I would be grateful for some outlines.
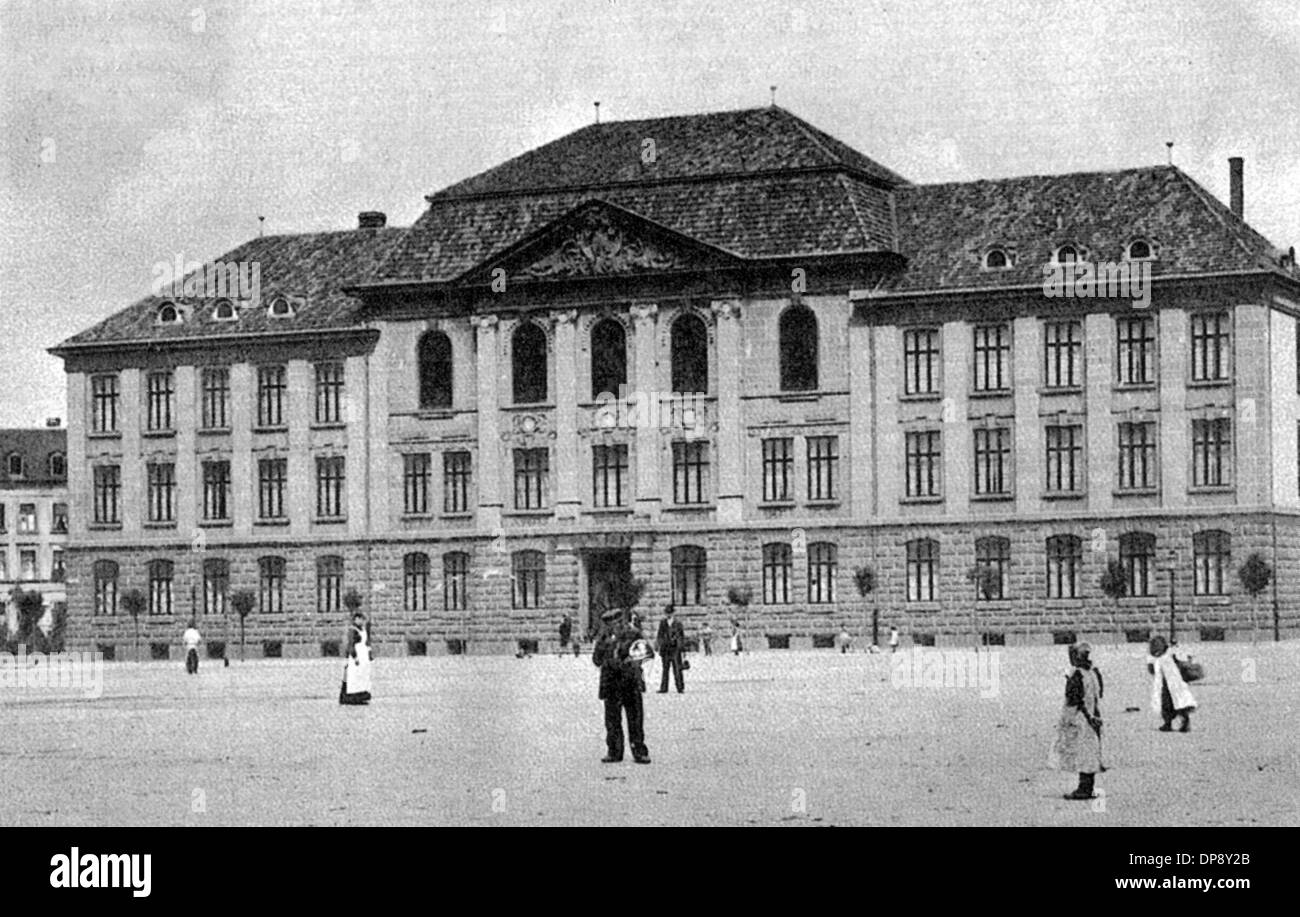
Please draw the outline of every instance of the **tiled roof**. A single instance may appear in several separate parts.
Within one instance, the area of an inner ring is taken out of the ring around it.
[[[905,187],[896,191],[899,249],[909,263],[892,288],[898,292],[936,291],[1042,283],[1044,266],[1061,244],[1072,243],[1084,247],[1086,261],[1121,261],[1128,243],[1140,237],[1155,243],[1157,259],[1152,266],[1153,276],[1276,268],[1271,244],[1176,167],[1164,166],[1112,172],[1084,173]],[[1014,266],[1005,270],[984,270],[983,255],[995,246],[1014,252]]]
[[[66,464],[64,476],[52,477],[49,472],[49,456],[57,452],[66,456],[66,428],[13,428],[0,430],[0,486],[12,488],[35,485],[66,485]],[[23,457],[24,474],[20,477],[11,477],[9,471],[9,456],[16,453]]]
[[[532,193],[546,189],[606,186],[624,183],[751,175],[758,173],[825,168],[858,172],[887,185],[906,183],[903,178],[780,107],[773,107],[653,119],[607,122],[590,125],[433,194],[434,199],[489,194]]]
[[[259,265],[261,306],[241,305],[236,321],[213,321],[212,314],[217,298],[190,299],[151,295],[65,341],[61,346],[140,340],[161,341],[223,335],[317,330],[352,325],[359,310],[359,302],[341,290],[375,269],[403,231],[385,228],[291,235],[266,236],[253,239],[216,259],[225,264],[244,263]],[[283,294],[298,307],[290,318],[272,318],[265,307],[276,294]],[[158,308],[165,302],[176,302],[186,312],[184,323],[164,325],[157,323]]]

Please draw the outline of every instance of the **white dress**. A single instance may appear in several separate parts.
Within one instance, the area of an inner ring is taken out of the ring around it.
[[[368,638],[368,632],[364,629],[359,629],[357,633],[356,641],[353,648],[356,658],[349,657],[345,676],[346,694],[353,695],[371,692],[371,670],[372,664]]]

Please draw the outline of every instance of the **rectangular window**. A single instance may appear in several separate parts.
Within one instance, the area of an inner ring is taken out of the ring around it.
[[[451,552],[443,556],[444,611],[465,611],[468,607],[468,599],[469,555],[463,552]]]
[[[518,510],[532,510],[545,508],[549,468],[549,451],[544,448],[514,449],[514,507]]]
[[[974,330],[974,390],[978,392],[994,392],[1008,390],[1011,385],[1011,331],[1009,325],[1004,324],[976,326]]]
[[[91,428],[93,433],[114,433],[118,431],[119,380],[117,375],[100,375],[92,377],[91,383],[92,403],[92,419]]]
[[[838,554],[836,545],[828,543],[814,543],[807,547],[807,578],[808,600],[809,604],[833,604],[836,599],[835,583],[836,579]]]
[[[423,612],[428,610],[428,591],[430,570],[428,555],[418,552],[405,554],[403,563],[404,579],[404,595],[403,608],[407,611],[418,611]]]
[[[340,519],[346,516],[345,464],[343,456],[317,456],[316,461],[316,516],[321,519]]]
[[[513,580],[512,607],[516,609],[540,608],[544,598],[545,584],[545,556],[539,551],[521,551],[515,553],[512,560]]]
[[[171,431],[173,422],[174,381],[172,372],[168,371],[149,372],[146,379],[147,389],[147,419],[146,430],[156,432]]]
[[[937,497],[941,495],[941,433],[937,431],[918,431],[905,433],[906,496],[910,498]]]
[[[176,484],[174,463],[146,463],[148,521],[155,523],[168,523],[174,521],[174,501]]]
[[[258,460],[258,517],[262,520],[278,520],[286,518],[285,505],[285,494],[287,483],[287,458],[274,458]]]
[[[285,406],[287,384],[286,379],[286,371],[284,366],[264,366],[258,368],[257,397],[257,426],[261,428],[274,428],[284,426]]]
[[[792,560],[791,545],[783,543],[775,543],[762,546],[763,600],[765,604],[788,604],[791,600]]]
[[[116,524],[120,522],[119,514],[120,492],[120,467],[116,465],[101,465],[93,468],[93,521],[98,524]]]
[[[1044,326],[1044,381],[1047,388],[1071,388],[1083,386],[1083,325],[1077,321],[1049,321]]]
[[[317,612],[327,614],[337,613],[343,610],[344,569],[343,558],[336,556],[326,556],[317,559]]]
[[[940,390],[940,370],[941,366],[940,335],[938,329],[907,329],[903,334],[904,352],[904,394],[911,395],[938,394]]]
[[[231,467],[229,460],[212,460],[202,462],[203,510],[203,520],[208,521],[224,521],[230,519]]]
[[[1230,537],[1227,533],[1219,531],[1196,533],[1193,537],[1194,595],[1227,595],[1231,569],[1231,552]]]
[[[259,592],[260,610],[264,613],[277,614],[284,612],[284,593],[286,564],[284,558],[274,557],[264,557],[259,559]]]
[[[94,590],[94,607],[93,611],[95,616],[111,616],[116,614],[117,604],[118,565],[114,562],[101,560],[94,563],[93,568]]]
[[[1009,428],[984,428],[974,430],[975,474],[975,495],[1009,495],[1011,491],[1011,432]]]
[[[445,514],[460,514],[470,512],[471,453],[467,451],[452,451],[443,453],[443,501]]]
[[[1082,566],[1082,540],[1074,536],[1053,536],[1047,540],[1047,597],[1053,599],[1075,599],[1079,593],[1079,576]]]
[[[762,440],[763,501],[768,502],[787,501],[792,499],[791,483],[793,468],[793,438],[775,438]]]
[[[55,534],[66,534],[68,531],[68,504],[59,502],[52,505],[52,532]],[[0,511],[0,532],[4,527],[3,513]]]
[[[1048,425],[1046,429],[1046,490],[1050,493],[1066,494],[1083,491],[1083,464],[1082,460],[1083,438],[1083,427],[1079,425]]]
[[[1194,420],[1192,424],[1193,472],[1193,487],[1219,487],[1232,485],[1231,421],[1225,418],[1208,420]]]
[[[593,506],[599,508],[609,508],[620,507],[625,504],[625,489],[628,471],[628,450],[625,444],[592,446],[593,473],[592,484],[593,489],[592,496]]]
[[[706,556],[705,549],[695,546],[682,546],[671,549],[670,555],[673,603],[679,606],[694,606],[704,604],[706,597]]]
[[[403,455],[403,487],[404,497],[403,512],[407,515],[423,515],[429,513],[429,497],[431,473],[431,456],[427,452]]]
[[[24,503],[19,506],[18,527],[19,534],[38,534],[38,528],[36,508],[35,504]]]
[[[936,602],[939,553],[938,543],[931,539],[921,539],[906,543],[907,589],[907,602]]]
[[[807,439],[807,492],[809,501],[831,501],[837,498],[838,450],[838,436],[814,436]]]
[[[1121,385],[1146,385],[1155,383],[1156,356],[1155,321],[1151,316],[1122,316],[1116,319],[1117,349],[1117,382]]]
[[[1221,381],[1230,378],[1230,315],[1226,312],[1194,314],[1191,318],[1192,381]]]
[[[1152,422],[1121,422],[1119,426],[1118,487],[1122,490],[1140,490],[1155,489],[1158,469],[1156,463],[1156,424]]]
[[[336,362],[316,364],[316,381],[315,420],[317,424],[338,424],[343,422],[344,363]]]
[[[1006,598],[1009,591],[1009,573],[1011,549],[1010,539],[997,536],[989,536],[976,539],[975,546],[976,569],[981,577],[976,582],[976,601],[998,601]]]
[[[58,546],[52,546],[51,551],[51,580],[58,582],[62,582],[65,578],[66,570],[64,556],[64,550]]]
[[[0,500],[0,532],[4,532],[7,528],[6,513],[6,505]],[[1,555],[4,551],[0,551]]]
[[[37,550],[34,548],[21,548],[19,552],[20,558],[20,578],[25,581],[33,581],[39,579],[39,574],[37,556]]]
[[[672,444],[673,466],[673,503],[679,505],[702,504],[707,502],[709,470],[708,444],[703,441],[679,441]]]
[[[149,587],[148,606],[148,613],[152,616],[170,616],[173,612],[173,564],[169,561],[161,560],[150,562],[148,569],[148,583]]]
[[[201,419],[202,429],[209,430],[229,429],[229,419],[230,391],[229,369],[225,367],[210,367],[202,370],[201,381]]]
[[[219,615],[224,616],[227,612],[230,581],[229,576],[229,565],[227,561],[218,559],[204,561],[203,570],[204,585],[203,590],[203,611],[205,615]]]

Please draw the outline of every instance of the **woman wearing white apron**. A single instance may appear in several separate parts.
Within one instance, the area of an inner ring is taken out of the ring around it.
[[[368,704],[371,698],[371,658],[369,626],[363,613],[357,612],[353,617],[352,623],[349,629],[347,661],[339,701],[341,705],[361,705]]]
[[[1180,733],[1190,731],[1189,714],[1198,705],[1184,679],[1173,650],[1162,636],[1156,636],[1150,642],[1149,649],[1148,670],[1153,676],[1151,703],[1152,709],[1161,716],[1162,722],[1159,731],[1172,732],[1172,723],[1175,717],[1181,718]]]

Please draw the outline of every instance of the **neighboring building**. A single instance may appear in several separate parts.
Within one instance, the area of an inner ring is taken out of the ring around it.
[[[167,650],[193,608],[206,635],[233,633],[227,610],[232,589],[257,592],[248,638],[268,654],[335,652],[349,588],[364,595],[380,641],[437,653],[467,637],[473,649],[512,647],[516,639],[550,640],[563,613],[589,624],[622,580],[644,578],[649,615],[671,599],[689,620],[740,618],[749,633],[821,643],[845,624],[863,632],[872,614],[918,639],[1037,639],[1127,629],[1133,639],[1165,626],[1172,568],[1179,627],[1211,637],[1248,628],[1252,610],[1294,632],[1300,605],[1300,479],[1297,467],[1300,283],[1291,256],[1278,251],[1176,167],[916,186],[778,107],[590,126],[430,196],[426,215],[404,230],[366,213],[355,231],[255,238],[220,260],[260,265],[261,296],[149,297],[54,348],[68,370],[73,638],[83,645],[129,643],[132,628],[118,601],[128,588],[146,593],[145,640]],[[1149,266],[1154,279],[1149,309],[1125,299],[1045,297],[1043,264],[1079,259]],[[1235,570],[1254,551],[1283,573],[1256,603],[1243,595]],[[1096,585],[1109,560],[1122,561],[1132,595],[1114,603]],[[643,399],[634,416],[621,415],[599,397],[624,385]],[[726,604],[731,586],[750,586],[754,602],[741,613]],[[877,589],[864,600],[854,588],[856,568],[874,571]],[[648,419],[650,393],[689,393]],[[977,565],[997,572],[980,598],[967,573]]]
[[[17,632],[17,611],[11,602],[14,590],[36,591],[43,594],[46,610],[39,625],[48,632],[56,606],[65,604],[65,570],[68,529],[68,494],[66,452],[66,431],[53,421],[45,428],[0,430],[0,613],[8,633]]]

